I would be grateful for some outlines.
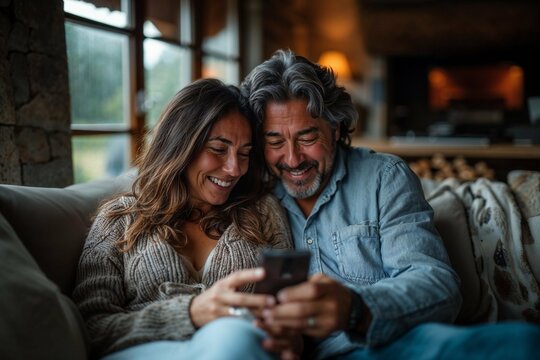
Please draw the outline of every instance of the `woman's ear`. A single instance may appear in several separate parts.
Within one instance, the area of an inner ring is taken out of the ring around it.
[[[341,124],[340,124],[336,127],[334,135],[335,139],[335,141],[338,141],[340,137],[340,132]]]

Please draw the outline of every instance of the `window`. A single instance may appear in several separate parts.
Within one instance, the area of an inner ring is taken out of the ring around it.
[[[226,82],[235,84],[239,82],[239,32],[238,7],[237,0],[202,0],[204,8],[203,14],[202,45],[203,58],[202,71],[202,77],[216,77],[222,79]]]
[[[190,82],[193,76],[192,61],[194,54],[194,42],[192,28],[194,24],[192,20],[193,10],[189,0],[168,0],[164,1],[147,1],[146,6],[146,13],[143,31],[146,38],[144,42],[144,64],[146,95],[145,107],[147,124],[152,127],[157,123],[160,114],[166,104],[175,93]]]
[[[155,126],[165,105],[174,94],[194,79],[201,77],[216,77],[227,83],[239,84],[239,0],[64,0],[66,38],[71,101],[72,131],[72,146],[75,182],[79,183],[93,179],[114,176],[124,171],[130,166],[143,145],[145,134]]]

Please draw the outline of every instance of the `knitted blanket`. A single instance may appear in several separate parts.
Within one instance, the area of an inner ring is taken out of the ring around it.
[[[524,320],[534,322],[540,322],[540,291],[539,282],[531,268],[531,261],[535,267],[536,262],[540,262],[540,254],[537,247],[528,246],[535,242],[526,219],[516,201],[512,190],[506,183],[482,179],[461,183],[454,179],[447,179],[439,185],[451,189],[460,200],[465,208],[475,261],[479,277],[488,285],[488,296],[494,299],[494,303],[490,308],[487,320]]]

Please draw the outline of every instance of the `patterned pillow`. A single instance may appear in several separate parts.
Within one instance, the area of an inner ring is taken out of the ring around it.
[[[470,231],[474,251],[481,256],[483,263],[481,277],[487,280],[492,291],[497,299],[498,311],[498,320],[525,320],[535,322],[540,322],[540,288],[528,260],[526,245],[530,243],[530,231],[510,188],[506,183],[480,179],[462,184],[456,191],[467,210]]]
[[[515,170],[508,174],[508,182],[514,194],[519,207],[529,226],[530,232],[526,238],[524,246],[529,263],[537,281],[540,282],[540,172],[532,171]]]
[[[478,323],[496,319],[496,301],[490,290],[487,282],[480,277],[481,256],[474,253],[473,246],[469,231],[466,210],[458,196],[454,192],[452,188],[460,184],[456,181],[446,180],[439,187],[432,191],[427,199],[434,211],[434,219],[435,225],[441,236],[453,267],[461,280],[460,292],[463,300],[461,308],[456,320],[456,324],[467,324]]]

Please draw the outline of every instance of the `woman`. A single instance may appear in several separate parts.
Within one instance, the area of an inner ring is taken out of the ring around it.
[[[249,294],[254,284],[264,276],[261,269],[241,270],[257,267],[259,251],[265,247],[290,248],[289,232],[284,214],[276,201],[265,193],[262,180],[264,162],[252,131],[252,116],[243,97],[235,87],[223,85],[219,80],[198,80],[180,91],[171,101],[161,117],[149,146],[139,164],[139,173],[129,194],[122,195],[103,205],[89,233],[79,264],[76,289],[73,296],[86,321],[93,349],[100,356],[109,354],[108,359],[195,357],[200,358],[245,358],[246,351],[259,359],[270,356],[259,346],[265,334],[246,321],[230,317],[236,308],[249,308],[255,315],[275,302],[271,296]]]

